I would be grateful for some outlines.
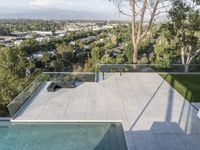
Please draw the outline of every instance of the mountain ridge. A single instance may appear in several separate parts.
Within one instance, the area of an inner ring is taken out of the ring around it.
[[[25,19],[50,19],[67,20],[127,20],[125,17],[121,16],[119,16],[119,14],[112,13],[96,12],[77,11],[68,10],[52,9],[29,9],[19,12],[6,12],[0,13],[0,18],[3,19],[14,19],[18,18]]]

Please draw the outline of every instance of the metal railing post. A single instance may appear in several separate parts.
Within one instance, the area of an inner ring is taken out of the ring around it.
[[[97,70],[95,74],[95,82],[99,82],[99,70]]]

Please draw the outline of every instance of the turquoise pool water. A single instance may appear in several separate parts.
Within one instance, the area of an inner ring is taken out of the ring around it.
[[[121,123],[78,123],[80,124],[72,123],[30,123],[18,123],[14,124],[6,123],[0,123],[0,150],[127,150],[123,129]]]

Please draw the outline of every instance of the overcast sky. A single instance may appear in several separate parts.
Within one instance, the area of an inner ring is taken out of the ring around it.
[[[116,13],[117,11],[115,7],[112,2],[110,2],[107,0],[0,0],[0,7],[2,8],[6,8],[8,12],[10,9],[11,11],[15,10],[24,9],[40,9],[53,8],[69,10],[83,11],[94,12],[95,12]]]

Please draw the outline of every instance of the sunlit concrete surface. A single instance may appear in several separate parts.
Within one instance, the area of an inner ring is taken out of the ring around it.
[[[32,120],[105,120],[122,120],[126,136],[128,146],[130,150],[200,150],[200,121],[197,117],[197,110],[191,105],[165,81],[156,73],[124,73],[121,77],[119,73],[113,74],[105,74],[105,79],[97,83],[84,83],[80,84],[74,89],[61,89],[53,93],[47,92],[48,83],[42,87],[42,89],[34,96],[30,102],[18,115],[15,119],[15,121]]]

